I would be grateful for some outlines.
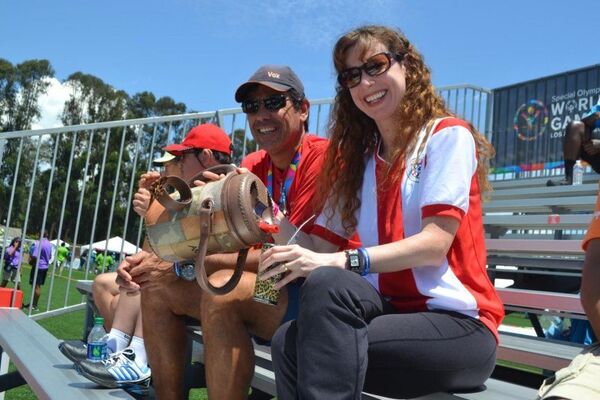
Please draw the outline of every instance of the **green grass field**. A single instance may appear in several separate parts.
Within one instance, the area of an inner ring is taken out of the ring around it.
[[[76,281],[84,279],[85,275],[82,271],[72,271],[70,278],[68,269],[64,269],[62,276],[54,276],[50,310],[65,307],[65,297],[67,306],[78,304],[84,301],[82,295],[75,289]],[[42,326],[59,339],[81,339],[86,311],[82,310],[38,321]],[[33,400],[37,398],[27,385],[6,392],[5,400]],[[521,327],[532,327],[529,321],[523,313],[514,313],[505,317],[503,324]],[[22,287],[24,294],[24,303],[30,302],[31,288],[28,282],[29,274],[31,267],[26,264],[23,268],[21,279],[23,282]],[[46,311],[48,306],[48,299],[51,283],[51,276],[49,272],[45,284],[42,288],[42,294],[39,304],[40,311],[33,314]],[[207,399],[206,389],[196,389],[191,392],[190,399],[197,400]],[[542,373],[539,369],[501,361],[500,364],[536,373]],[[94,275],[90,273],[87,279],[93,279]],[[11,371],[15,368],[11,365]]]

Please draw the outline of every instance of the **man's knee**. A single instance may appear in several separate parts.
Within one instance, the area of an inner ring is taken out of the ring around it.
[[[199,319],[199,310],[203,295],[202,291],[195,281],[191,282],[182,280],[178,280],[173,283],[166,285],[155,287],[142,291],[141,302],[144,315],[154,319],[159,319],[167,314],[181,316],[186,315],[194,318]]]
[[[207,306],[218,306],[227,307],[240,301],[249,299],[253,291],[256,275],[252,273],[244,272],[236,286],[229,293],[222,295],[213,295],[207,294],[203,296],[203,304],[207,304]],[[209,280],[210,284],[216,287],[222,287],[230,280],[233,275],[233,270],[218,270],[209,276]]]
[[[92,284],[92,292],[95,298],[102,295],[107,294],[115,295],[119,293],[119,288],[116,282],[116,273],[105,273],[103,274],[97,275]]]
[[[566,145],[571,144],[580,144],[585,137],[585,125],[579,121],[572,121],[566,126],[565,131],[564,141]]]

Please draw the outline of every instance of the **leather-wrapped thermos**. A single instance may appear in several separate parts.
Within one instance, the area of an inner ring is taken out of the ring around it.
[[[224,294],[230,292],[237,284],[242,274],[248,250],[252,246],[267,241],[269,234],[262,231],[259,225],[260,217],[273,221],[272,203],[265,186],[257,176],[251,173],[238,174],[230,164],[206,169],[217,174],[227,174],[222,179],[208,182],[203,186],[191,187],[193,180],[207,181],[201,173],[186,183],[180,178],[173,176],[159,179],[152,187],[153,200],[145,217],[146,232],[149,243],[155,254],[165,261],[174,262],[193,262],[196,266],[196,278],[201,288],[214,294]],[[216,287],[209,283],[204,264],[205,255],[219,253],[233,253],[239,252],[235,271],[229,282],[221,287]],[[166,188],[171,187],[177,191],[168,195]],[[257,210],[262,214],[257,216]]]

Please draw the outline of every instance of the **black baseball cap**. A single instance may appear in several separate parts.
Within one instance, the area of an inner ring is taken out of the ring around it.
[[[304,97],[304,88],[302,83],[298,77],[290,67],[279,65],[263,65],[249,78],[249,80],[240,86],[235,93],[235,100],[238,102],[242,102],[245,98],[248,91],[258,84],[266,86],[280,92],[288,92],[291,88],[295,90]]]

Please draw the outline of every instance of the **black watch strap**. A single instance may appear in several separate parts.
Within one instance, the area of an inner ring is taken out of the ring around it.
[[[364,268],[364,265],[362,265],[358,250],[354,249],[345,250],[346,258],[346,269],[356,273],[361,274]]]

